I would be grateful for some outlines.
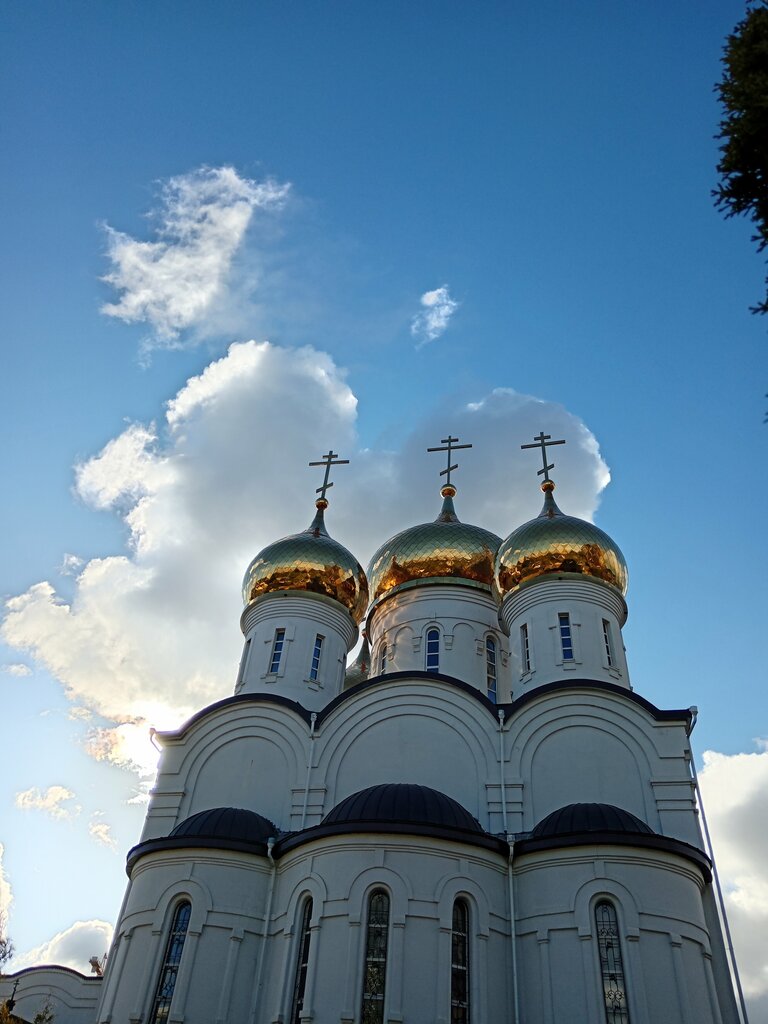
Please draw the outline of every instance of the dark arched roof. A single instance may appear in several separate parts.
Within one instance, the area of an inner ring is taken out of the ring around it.
[[[531,834],[531,838],[542,838],[586,832],[618,832],[640,834],[652,834],[652,829],[644,822],[629,812],[613,805],[602,803],[574,803],[562,807],[550,813],[536,825]]]
[[[485,832],[481,825],[460,803],[443,793],[423,785],[390,783],[373,786],[346,797],[327,814],[321,824],[281,838],[275,845],[274,854],[278,858],[297,847],[316,840],[353,834],[420,836],[483,847],[506,856],[509,850],[506,842]]]
[[[185,819],[174,828],[168,836],[146,840],[131,849],[128,854],[126,868],[129,878],[136,862],[148,854],[167,850],[194,849],[214,849],[266,856],[268,852],[268,842],[277,836],[279,830],[271,821],[256,812],[242,808],[218,807],[199,812]]]
[[[322,824],[378,822],[391,822],[438,826],[482,833],[483,829],[475,818],[457,801],[446,795],[429,787],[413,784],[381,784],[373,786],[347,797],[332,809],[324,818]]]
[[[276,836],[278,831],[275,825],[265,817],[251,810],[229,807],[218,807],[199,812],[185,819],[171,831],[169,838],[184,837],[190,838],[195,837],[222,838],[249,843],[264,843],[270,838]]]

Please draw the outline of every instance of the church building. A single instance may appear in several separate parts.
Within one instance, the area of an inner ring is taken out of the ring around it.
[[[202,709],[177,730],[154,734],[163,751],[142,834],[127,856],[128,883],[103,978],[53,966],[31,968],[2,980],[0,992],[17,1019],[30,1022],[47,999],[59,1024],[741,1024],[734,969],[701,825],[690,744],[695,709],[660,709],[632,688],[622,635],[627,616],[627,567],[619,546],[600,528],[559,509],[548,460],[553,440],[542,432],[529,446],[541,452],[543,507],[536,519],[511,527],[506,539],[460,519],[452,477],[458,438],[448,437],[434,450],[448,453],[435,521],[405,527],[376,550],[367,572],[325,525],[330,471],[339,461],[332,450],[323,458],[324,480],[309,527],[266,546],[248,565],[243,586],[243,652],[232,695]],[[358,659],[346,664],[362,633]]]

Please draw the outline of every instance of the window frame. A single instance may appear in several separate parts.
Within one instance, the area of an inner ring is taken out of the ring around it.
[[[604,644],[604,652],[607,668],[612,671],[616,671],[615,659],[613,651],[611,624],[608,619],[602,618],[602,628]]]
[[[430,673],[436,674],[440,672],[440,657],[441,635],[439,627],[432,625],[427,628],[424,635],[425,639],[425,650],[424,671]],[[430,650],[430,644],[436,644],[436,649]],[[429,666],[432,659],[434,662],[433,666]]]
[[[530,639],[530,630],[527,622],[523,622],[520,626],[521,664],[521,675],[524,676],[529,674],[532,670],[531,648]]]
[[[459,896],[454,899],[452,910],[451,926],[450,991],[450,1024],[471,1024],[471,997],[472,963],[471,956],[471,910],[469,902],[465,896]],[[463,989],[464,999],[461,998],[456,986],[457,976],[456,971],[463,972]],[[456,919],[458,909],[464,913],[463,931],[458,931]],[[456,945],[463,945],[463,963],[460,962],[462,958],[456,956]]]
[[[387,889],[382,886],[377,886],[368,893],[365,923],[364,947],[362,965],[362,980],[360,1006],[360,1024],[384,1024],[385,1017],[389,952],[391,929],[391,895]],[[386,901],[384,922],[372,922],[373,902],[381,897]],[[378,971],[380,978],[380,991],[371,990],[370,979]],[[382,932],[384,937],[383,945],[381,941]],[[371,928],[376,928],[377,932],[373,933]]]
[[[592,910],[592,918],[595,929],[597,952],[598,981],[602,997],[602,1005],[606,1024],[631,1024],[630,1008],[625,963],[620,933],[619,913],[615,902],[606,896],[600,896],[594,903]],[[606,945],[606,950],[612,948],[618,951],[618,970],[615,969],[616,959],[612,959],[606,954],[604,958],[601,937],[602,926],[598,914],[601,908],[607,908],[612,918],[614,943]],[[609,1006],[610,991],[606,985],[615,984],[624,1006]],[[615,970],[610,970],[612,962]]]
[[[285,651],[287,632],[284,627],[277,627],[274,632],[269,659],[267,675],[279,675],[280,669]]]
[[[318,633],[315,638],[309,672],[307,677],[310,682],[319,682],[319,670],[322,658],[322,655],[326,637]]]
[[[301,908],[300,925],[295,956],[295,968],[293,992],[289,1020],[289,1024],[300,1024],[303,1010],[307,984],[309,960],[311,949],[311,922],[313,910],[313,896],[307,896],[303,901]]]
[[[494,704],[498,704],[498,642],[493,634],[487,633],[485,639],[486,690],[486,695]]]
[[[560,659],[563,664],[574,664],[576,660],[573,625],[570,612],[559,612],[557,616],[557,621],[558,635],[560,647]]]
[[[188,897],[183,897],[175,903],[172,911],[167,936],[147,1019],[148,1024],[165,1024],[169,1019],[182,959],[186,939],[189,929],[192,911],[192,903]],[[186,917],[180,930],[180,917],[186,910]],[[170,983],[170,994],[164,994]],[[166,981],[166,972],[170,972]],[[175,961],[171,962],[173,956]]]

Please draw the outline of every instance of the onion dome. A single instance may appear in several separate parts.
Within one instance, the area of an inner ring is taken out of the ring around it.
[[[403,585],[414,581],[447,579],[453,583],[477,585],[489,590],[493,581],[494,559],[502,539],[487,530],[461,522],[456,515],[453,500],[457,490],[451,485],[442,487],[443,505],[436,521],[405,529],[383,544],[374,555],[369,566],[368,575],[372,600],[376,601]]]
[[[600,580],[616,588],[623,595],[627,592],[628,572],[624,556],[616,543],[603,531],[593,524],[581,519],[563,514],[553,499],[554,482],[547,480],[541,485],[545,495],[544,504],[539,516],[514,530],[500,546],[496,559],[495,584],[502,597],[521,585],[544,575],[570,573],[580,574]]]
[[[350,825],[393,823],[404,825],[425,825],[479,833],[484,833],[481,825],[462,805],[452,798],[429,787],[413,784],[379,784],[353,794],[343,800],[326,815],[321,824],[327,825],[344,823]]]
[[[286,591],[300,591],[318,594],[335,599],[347,609],[358,625],[362,619],[368,603],[368,583],[361,565],[345,547],[329,536],[324,523],[324,511],[329,503],[323,498],[316,500],[317,514],[305,532],[286,537],[267,546],[253,559],[246,572],[243,584],[243,600],[246,605],[267,594]]]
[[[346,671],[343,689],[349,689],[357,684],[365,681],[369,678],[371,661],[370,654],[370,648],[367,637],[364,631],[361,648],[355,661]]]
[[[531,838],[545,838],[590,832],[619,832],[637,834],[652,834],[652,829],[644,822],[626,810],[613,805],[601,803],[574,803],[555,810],[538,823],[531,834]]]

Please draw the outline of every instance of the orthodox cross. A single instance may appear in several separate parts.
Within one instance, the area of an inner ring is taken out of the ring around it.
[[[521,445],[521,449],[541,448],[543,468],[537,471],[537,475],[543,475],[546,482],[550,482],[549,470],[554,468],[554,463],[547,465],[547,457],[546,450],[547,446],[557,445],[566,443],[565,440],[551,441],[551,435],[545,435],[542,430],[539,435],[534,437],[534,443]]]
[[[333,453],[331,448],[328,453],[322,457],[320,461],[311,462],[307,465],[311,467],[318,466],[325,466],[325,473],[322,486],[316,489],[316,493],[321,494],[321,500],[326,500],[326,491],[334,485],[329,480],[331,465],[349,464],[349,460],[342,460],[337,457],[338,453]]]
[[[458,463],[451,465],[451,455],[453,451],[460,449],[467,449],[472,447],[472,444],[455,444],[460,439],[450,436],[445,439],[441,439],[441,447],[436,447],[428,448],[426,452],[439,452],[444,451],[448,453],[447,460],[447,468],[440,472],[440,476],[447,475],[446,485],[451,486],[451,472],[458,468]]]

